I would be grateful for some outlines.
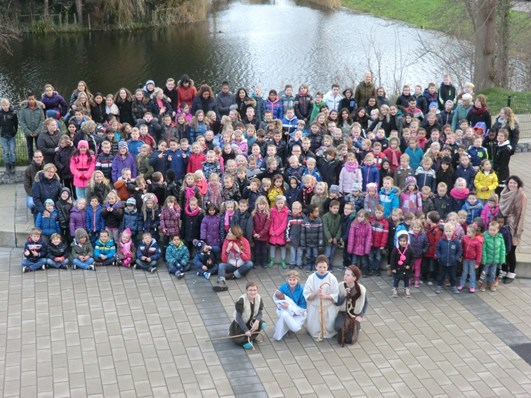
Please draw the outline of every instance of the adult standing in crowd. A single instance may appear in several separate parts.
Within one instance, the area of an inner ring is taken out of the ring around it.
[[[59,177],[56,173],[57,169],[53,163],[48,163],[44,165],[43,170],[38,172],[35,177],[32,187],[32,194],[35,207],[35,214],[44,212],[45,208],[44,204],[47,199],[51,199],[56,203],[59,198],[60,192],[62,188]]]
[[[0,132],[3,154],[3,159],[7,175],[15,174],[16,159],[15,144],[15,139],[18,129],[18,118],[17,114],[12,107],[8,99],[2,98],[0,101]]]
[[[473,98],[471,94],[465,93],[462,97],[462,101],[458,104],[453,114],[451,126],[453,131],[457,129],[460,121],[466,119],[469,112],[472,107],[472,100]]]
[[[58,123],[55,119],[51,118],[47,118],[45,121],[45,131],[38,135],[37,144],[37,148],[43,152],[44,158],[44,163],[53,163],[55,159],[55,155],[59,148],[59,143],[61,132],[59,128]]]
[[[43,131],[45,118],[44,115],[44,108],[43,104],[37,101],[33,92],[29,92],[26,97],[26,101],[21,102],[21,108],[18,113],[19,123],[20,127],[23,131],[26,138],[28,155],[28,158],[33,158],[34,154],[34,144],[36,147],[39,134]]]
[[[36,150],[33,155],[32,161],[26,169],[24,173],[24,188],[27,196],[26,199],[26,206],[29,210],[33,212],[35,206],[33,197],[32,192],[32,187],[36,176],[38,172],[42,170],[44,165],[44,156],[40,150]]]
[[[476,97],[474,104],[468,113],[466,119],[471,127],[475,127],[477,123],[482,122],[486,124],[486,130],[490,130],[492,125],[491,116],[488,109],[485,96],[481,94]]]
[[[354,98],[359,108],[367,105],[367,100],[372,97],[376,98],[377,94],[375,85],[372,81],[372,73],[368,70],[364,75],[364,80],[359,83],[355,89]]]
[[[511,251],[507,255],[507,263],[503,266],[501,275],[503,283],[509,284],[513,282],[515,277],[516,259],[516,248],[520,243],[524,229],[527,206],[527,196],[524,190],[523,181],[517,176],[513,175],[508,178],[505,187],[500,195],[499,208],[501,214],[505,217],[510,229],[512,241]]]
[[[228,116],[232,106],[236,103],[234,94],[230,90],[229,83],[225,80],[221,85],[221,91],[217,94],[216,99],[216,103],[218,112],[220,117],[224,116]]]
[[[511,147],[511,153],[514,154],[519,141],[519,137],[520,133],[518,121],[511,108],[507,107],[503,107],[500,111],[499,115],[491,129],[498,133],[500,129],[504,128],[508,131],[509,135],[508,139],[509,139]]]

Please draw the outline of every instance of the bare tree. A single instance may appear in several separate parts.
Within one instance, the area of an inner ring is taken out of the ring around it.
[[[76,10],[77,15],[78,19],[78,22],[81,26],[83,23],[83,1],[81,0],[75,0]]]
[[[10,43],[15,40],[20,40],[18,32],[17,32],[13,29],[7,26],[0,24],[0,49],[2,49],[8,53],[9,54],[13,53],[12,52]]]

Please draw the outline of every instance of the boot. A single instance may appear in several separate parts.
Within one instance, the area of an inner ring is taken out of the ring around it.
[[[8,176],[11,174],[11,168],[10,163],[6,163],[5,166],[5,175]]]
[[[410,289],[409,288],[405,288],[405,296],[406,298],[410,298],[411,297],[410,293]]]
[[[275,265],[275,259],[273,258],[271,258],[269,264],[268,262],[268,267],[271,268]]]
[[[397,289],[398,288],[393,288],[392,291],[392,297],[395,298],[398,296]]]
[[[11,163],[10,166],[10,171],[12,176],[15,176],[16,172],[16,165],[15,163]]]

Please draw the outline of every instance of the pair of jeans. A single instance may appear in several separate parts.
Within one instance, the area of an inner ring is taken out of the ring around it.
[[[263,241],[255,240],[254,243],[255,245],[253,249],[254,253],[253,257],[255,262],[257,266],[260,266],[265,267],[268,261],[267,256],[267,241]]]
[[[318,255],[318,247],[306,247],[306,268],[310,270],[310,271],[314,270],[315,266],[316,259]]]
[[[167,263],[167,264],[169,271],[170,274],[174,274],[177,272],[187,272],[191,270],[191,264],[189,263],[185,264],[181,264],[177,262],[175,263]]]
[[[397,274],[393,274],[393,288],[398,288],[399,286],[399,282],[402,281],[404,282],[404,288],[409,288],[409,279],[410,279],[408,275],[404,273],[401,273]]]
[[[433,258],[428,258],[424,257],[422,263],[422,270],[421,270],[423,280],[429,281],[433,281],[437,279],[438,273],[438,262]]]
[[[15,137],[1,137],[1,142],[3,150],[3,156],[4,166],[7,166],[7,164],[13,164],[13,166],[16,162],[16,158],[15,145],[16,141]]]
[[[285,261],[286,257],[286,247],[284,246],[270,245],[270,258],[271,260],[275,260],[276,256],[276,247],[279,247],[280,249],[280,253],[281,261]]]
[[[112,265],[116,260],[116,255],[103,259],[94,257],[94,261],[100,263],[105,266]]]
[[[94,259],[93,258],[89,258],[85,261],[80,261],[82,260],[75,258],[77,259],[73,259],[72,263],[78,268],[85,269],[89,269],[89,266],[93,264],[94,263]]]
[[[333,263],[334,263],[334,259],[337,248],[337,245],[333,244],[328,244],[325,246],[325,250],[324,252],[325,256],[327,256],[329,260],[329,270],[332,270],[334,266]]]
[[[31,261],[27,259],[22,259],[21,263],[23,267],[29,268],[33,271],[37,270],[42,268],[42,266],[47,264],[48,260],[46,258],[42,258],[36,261]]]
[[[86,199],[86,197],[88,189],[87,187],[82,188],[80,187],[75,187],[75,192],[77,200],[78,199]]]
[[[48,263],[49,267],[58,269],[63,268],[69,264],[69,260],[70,259],[66,258],[61,262],[57,262],[52,259],[48,259]]]
[[[354,265],[358,266],[364,275],[367,275],[368,271],[368,256],[366,255],[360,255],[352,254],[351,257],[351,263]]]
[[[295,266],[302,267],[302,259],[303,251],[302,247],[294,247],[290,245],[290,256],[289,265],[291,266]]]
[[[369,271],[371,272],[378,273],[380,272],[380,268],[382,257],[382,249],[379,247],[372,247],[369,256]]]
[[[463,259],[462,269],[462,273],[461,278],[459,283],[460,287],[465,285],[467,276],[469,276],[469,287],[472,288],[476,288],[476,261],[474,260],[469,260]]]
[[[228,263],[220,263],[218,271],[218,280],[225,280],[226,273],[233,273],[234,278],[238,279],[246,275],[253,267],[253,261],[248,261],[237,267]]]
[[[26,199],[26,207],[33,213],[35,206],[34,201],[32,196],[27,196]]]
[[[491,283],[494,283],[496,276],[496,271],[499,265],[495,264],[485,264],[483,270],[484,275],[486,280]]]
[[[143,270],[148,271],[152,268],[155,267],[156,269],[157,265],[157,261],[155,260],[150,261],[152,262],[147,262],[140,259],[137,259],[136,261],[136,265]]]
[[[442,264],[439,264],[439,274],[437,282],[438,287],[442,286],[444,280],[446,276],[448,276],[450,283],[451,287],[455,287],[456,285],[456,279],[457,265],[454,265],[446,266]]]

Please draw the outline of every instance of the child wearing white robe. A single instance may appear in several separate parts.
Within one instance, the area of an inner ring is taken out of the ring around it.
[[[274,339],[280,341],[288,331],[297,332],[301,329],[306,319],[306,301],[303,294],[303,287],[299,284],[300,276],[297,271],[290,271],[287,277],[287,281],[281,285],[274,295],[273,299],[277,307],[277,313],[279,317],[275,328]]]
[[[337,313],[337,308],[335,304],[338,298],[338,282],[335,276],[328,271],[328,258],[323,255],[317,256],[316,265],[317,271],[308,277],[304,289],[304,296],[308,304],[306,326],[308,333],[317,341],[322,341],[323,338],[329,338],[334,337],[337,333],[334,328],[334,323]],[[323,310],[321,318],[321,306]]]

